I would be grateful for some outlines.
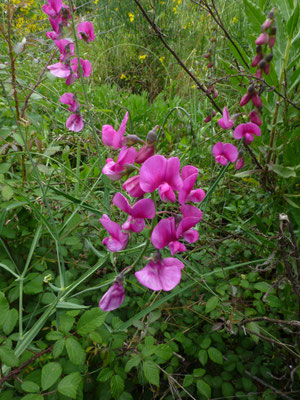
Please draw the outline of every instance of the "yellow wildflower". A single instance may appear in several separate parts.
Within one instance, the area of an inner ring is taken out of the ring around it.
[[[194,85],[191,86],[191,89],[195,89],[196,87],[195,83]]]
[[[146,59],[147,55],[140,55],[139,58],[139,60],[143,60]]]
[[[165,57],[163,56],[159,58],[159,59],[162,64],[165,59]]]
[[[233,23],[234,23],[238,22],[238,18],[237,17],[233,17],[232,21],[230,22]]]
[[[126,75],[125,74],[121,74],[120,78],[121,80],[126,79]]]
[[[99,0],[94,0],[94,4],[97,4]]]
[[[131,12],[129,13],[128,14],[130,21],[131,22],[135,21],[134,20],[134,14],[132,14]]]
[[[115,11],[118,11],[118,7],[117,8],[116,6]]]

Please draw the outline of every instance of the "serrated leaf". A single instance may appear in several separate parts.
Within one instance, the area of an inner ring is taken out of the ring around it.
[[[265,293],[270,289],[271,285],[269,283],[265,282],[258,282],[254,284],[254,288],[260,291]]]
[[[86,354],[80,343],[75,339],[72,337],[68,337],[70,338],[67,338],[65,343],[67,352],[70,360],[73,364],[78,365],[83,365],[85,362]]]
[[[5,345],[4,346],[0,346],[0,359],[2,362],[4,364],[10,367],[12,367],[17,366],[19,362],[17,357],[12,349]]]
[[[249,322],[251,323],[246,324],[246,326],[249,330],[254,332],[258,334],[260,333],[260,330],[259,325],[254,322]],[[256,344],[259,342],[259,337],[257,335],[253,334],[250,333],[250,335],[253,340]]]
[[[2,186],[1,192],[4,200],[7,201],[11,199],[13,197],[14,193],[13,189],[9,186],[7,185],[3,185],[5,186]]]
[[[124,390],[124,381],[121,376],[118,375],[114,375],[111,380],[110,383],[110,388],[112,396],[114,399],[118,399],[118,398],[122,393]]]
[[[139,364],[141,360],[138,356],[132,356],[127,362],[125,366],[125,372],[130,372],[130,371],[133,367],[137,367]]]
[[[197,380],[197,388],[200,393],[204,396],[209,399],[211,398],[211,389],[209,385],[203,380]]]
[[[24,381],[21,385],[22,390],[25,390],[23,391],[33,393],[37,393],[41,390],[40,389],[39,385],[31,381]]]
[[[69,332],[73,325],[75,321],[75,318],[65,313],[59,316],[59,322],[58,327],[59,331],[60,331],[66,334]]]
[[[22,400],[44,400],[44,397],[42,395],[38,394],[28,394],[24,397],[22,397]]]
[[[210,347],[208,350],[208,354],[210,359],[214,362],[218,364],[223,364],[223,357],[221,352],[217,349],[213,347]]]
[[[72,399],[76,399],[77,397],[77,390],[80,384],[82,379],[80,374],[79,372],[75,372],[68,375],[62,379],[59,383],[57,388],[59,393],[72,398]]]
[[[77,332],[82,336],[86,335],[92,332],[103,324],[108,314],[104,312],[98,307],[89,310],[83,313],[83,314],[80,318],[77,325]]]
[[[206,304],[205,311],[207,313],[208,313],[215,309],[217,306],[219,302],[218,297],[214,296],[213,296],[209,298]]]
[[[143,370],[145,377],[148,382],[157,386],[159,386],[159,370],[155,363],[152,361],[148,360],[143,362]]]
[[[5,320],[3,326],[3,330],[6,335],[9,335],[13,330],[18,320],[18,311],[15,309],[10,309],[6,314]]]
[[[43,366],[41,373],[41,386],[43,390],[45,390],[51,387],[58,379],[61,375],[62,371],[62,368],[60,364],[56,362],[51,362]]]
[[[114,374],[114,371],[109,368],[105,368],[101,370],[97,377],[97,381],[101,382],[105,382],[109,380]]]
[[[163,360],[165,361],[169,360],[172,356],[173,355],[173,351],[168,344],[163,344],[165,343],[158,345],[155,350],[155,355],[159,357]]]
[[[203,366],[205,366],[205,363],[206,365],[208,359],[208,355],[206,350],[200,350],[198,354],[199,361],[200,361]]]
[[[64,349],[65,344],[65,340],[64,338],[56,341],[53,347],[52,353],[54,358],[56,358],[60,356]]]
[[[56,331],[50,331],[52,332],[48,332],[46,336],[46,339],[50,341],[52,340],[56,340],[55,341],[63,338],[64,336],[62,332]]]

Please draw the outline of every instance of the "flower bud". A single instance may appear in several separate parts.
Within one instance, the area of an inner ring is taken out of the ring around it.
[[[262,106],[262,101],[259,95],[257,94],[256,94],[252,96],[252,101],[253,105],[257,107],[257,108],[261,108]]]
[[[262,124],[262,122],[259,116],[259,115],[256,110],[252,110],[249,115],[250,121],[255,124],[259,126],[263,125]]]
[[[257,54],[254,58],[251,65],[252,67],[256,67],[258,64],[263,58],[262,54]]]
[[[272,9],[269,13],[267,17],[269,18],[267,19],[273,19],[274,17],[275,12],[275,8],[272,8]]]
[[[271,48],[275,45],[276,37],[274,36],[270,36],[269,41],[269,47]]]
[[[157,138],[157,132],[159,128],[159,127],[157,124],[153,129],[148,132],[146,139],[147,144],[154,144],[156,142]]]
[[[217,90],[215,89],[214,89],[213,94],[213,96],[212,96],[214,100],[217,96],[218,98],[218,94],[219,94]]]
[[[258,67],[258,68],[263,69],[266,67],[267,63],[265,59],[263,59],[259,62]]]
[[[145,193],[141,188],[139,182],[139,175],[136,175],[126,180],[122,186],[125,191],[131,196],[137,198],[143,197]]]
[[[139,150],[136,156],[135,161],[136,163],[141,164],[143,163],[154,154],[155,149],[155,145],[154,144],[152,145],[146,144]]]
[[[125,137],[126,141],[126,146],[131,146],[138,143],[143,143],[143,141],[136,135],[128,135]]]
[[[208,58],[206,59],[210,58],[211,54],[212,53],[206,53],[204,56],[204,58]]]
[[[268,75],[270,71],[270,64],[266,64],[266,65],[264,69],[265,74]]]
[[[259,45],[263,45],[267,43],[269,39],[268,33],[264,32],[256,39],[255,44]]]
[[[245,161],[244,157],[242,155],[241,157],[239,156],[235,164],[236,171],[237,170],[239,170],[243,168]]]
[[[212,68],[213,67],[213,63],[211,62],[207,64],[207,68]]]
[[[255,77],[256,76],[258,78],[262,78],[262,70],[258,68],[256,71]]]
[[[207,116],[204,121],[206,123],[211,121],[212,117],[214,117],[216,115],[216,111],[214,110],[211,111],[213,112],[207,111]]]
[[[251,93],[247,92],[242,98],[240,101],[240,106],[244,106],[245,105],[250,101],[252,96]]]
[[[264,31],[270,28],[273,22],[273,20],[269,18],[267,18],[263,24],[262,27],[262,31]]]

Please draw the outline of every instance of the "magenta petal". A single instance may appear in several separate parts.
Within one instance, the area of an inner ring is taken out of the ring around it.
[[[69,67],[61,63],[57,63],[47,67],[52,74],[57,77],[61,78],[65,78],[69,76],[71,72],[70,71]]]
[[[143,163],[149,158],[153,156],[155,150],[155,146],[153,145],[146,144],[139,150],[137,154],[136,161],[138,164],[142,164]]]
[[[137,176],[134,176],[125,181],[122,187],[123,187],[123,189],[127,191],[127,192],[130,196],[138,198],[143,196],[145,193],[140,187],[139,179],[139,175],[135,175]]]
[[[154,218],[156,213],[155,210],[155,205],[152,199],[142,199],[137,202],[132,208],[132,210],[131,215],[135,218],[144,218],[150,219]]]
[[[122,148],[117,159],[117,164],[123,167],[124,167],[127,165],[133,165],[135,160],[136,154],[136,149],[133,147],[128,147],[130,148],[123,147],[125,148]]]
[[[128,112],[126,112],[124,117],[121,123],[120,127],[118,131],[118,135],[122,138],[125,133],[128,119]]]
[[[84,60],[80,59],[80,61],[83,71],[83,77],[89,77],[91,73],[92,69],[91,63],[87,60]]]
[[[104,311],[111,311],[117,309],[123,303],[125,296],[125,292],[123,286],[115,282],[102,297],[99,303],[99,307]]]
[[[151,240],[154,246],[158,249],[162,249],[168,245],[171,241],[176,240],[175,229],[175,221],[174,217],[169,217],[168,219],[164,219],[160,221],[159,222],[154,228],[151,236]]]
[[[244,131],[245,127],[246,124],[242,124],[238,125],[235,129],[233,133],[233,137],[236,139],[242,139],[244,137],[245,129]]]
[[[254,123],[250,122],[246,124],[246,131],[249,133],[255,134],[256,136],[260,136],[261,134],[261,130],[259,126]]]
[[[152,290],[157,291],[161,290],[168,291],[172,290],[173,288],[177,286],[181,279],[181,270],[184,266],[182,262],[174,258],[167,258],[155,263],[151,261],[140,271],[136,272],[135,275],[139,282],[146,287]]]
[[[95,40],[95,36],[94,31],[93,24],[94,23],[85,21],[85,22],[80,23],[77,28],[78,35],[80,39],[83,39],[88,43],[94,40]]]
[[[99,219],[99,220],[102,225],[112,237],[118,238],[119,237],[121,233],[121,229],[119,225],[115,222],[110,219],[106,214],[103,214],[102,218]]]
[[[145,227],[145,222],[143,218],[134,218],[131,216],[129,216],[125,223],[121,227],[125,230],[129,230],[133,232],[138,233],[142,231]]]
[[[176,196],[171,186],[167,183],[164,183],[159,186],[159,195],[161,199],[163,202],[167,202],[169,201],[173,203],[176,201]]]
[[[130,215],[131,215],[131,207],[126,197],[120,193],[119,192],[115,194],[112,201],[114,202],[112,203],[126,213]]]
[[[220,156],[216,156],[215,159],[216,162],[224,166],[226,166],[228,163],[228,159],[222,155],[218,155]]]
[[[67,92],[68,93],[64,93],[59,99],[60,103],[61,101],[62,103],[70,106],[68,109],[70,110],[68,111],[74,112],[78,111],[80,107],[80,105],[74,98],[74,94]]]
[[[223,117],[220,119],[218,121],[219,126],[223,129],[231,129],[234,124],[234,123],[230,118],[230,116],[227,107],[224,107],[223,112]]]
[[[83,122],[82,117],[79,115],[75,114],[71,114],[68,118],[66,122],[66,127],[71,131],[78,132],[82,130],[84,125]]]
[[[183,233],[183,237],[186,241],[190,243],[194,243],[198,240],[199,236],[199,233],[194,229],[190,229]]]
[[[182,180],[179,173],[180,169],[180,161],[178,157],[171,157],[171,158],[167,160],[167,163],[165,175],[165,182],[166,182],[171,186],[173,190],[177,190],[177,191],[181,188],[182,184]]]
[[[212,152],[215,157],[223,154],[223,143],[221,142],[216,143],[213,147]]]
[[[102,140],[105,146],[111,146],[115,147],[113,148],[121,148],[121,145],[117,146],[119,145],[114,146],[114,137],[118,134],[117,133],[112,126],[108,125],[103,125],[102,130]]]
[[[190,205],[184,205],[180,207],[180,210],[184,218],[192,217],[198,219],[198,223],[202,218],[203,212],[198,208],[194,206]]]
[[[238,157],[238,149],[233,144],[229,143],[225,143],[223,149],[223,153],[226,158],[231,162],[235,162]]]
[[[205,195],[205,194],[204,190],[200,189],[195,189],[190,192],[186,199],[186,201],[195,202],[195,203],[200,202],[204,199]]]
[[[185,180],[184,178],[183,184],[181,188],[178,193],[178,199],[179,203],[183,205],[186,201],[189,194],[194,186],[195,183],[197,179],[198,172],[188,176]]]
[[[173,241],[169,243],[169,248],[172,255],[173,255],[179,252],[185,252],[186,250],[186,246],[178,241]]]
[[[181,171],[181,175],[183,180],[187,179],[190,176],[196,174],[198,174],[198,169],[195,167],[191,165],[186,165],[188,166],[184,166]]]
[[[117,252],[126,248],[128,241],[129,237],[128,234],[124,233],[121,233],[119,238],[115,238],[110,236],[109,237],[105,237],[102,242],[108,249],[109,251],[113,252]]]
[[[141,167],[140,174],[140,185],[141,189],[145,192],[152,192],[159,187],[159,186],[163,181],[167,165],[167,161],[164,156],[159,155],[155,155],[146,160]]]
[[[246,144],[251,144],[254,139],[253,134],[249,133],[245,133],[244,139]]]

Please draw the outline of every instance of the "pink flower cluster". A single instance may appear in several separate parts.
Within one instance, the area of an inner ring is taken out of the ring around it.
[[[198,175],[198,169],[192,165],[188,165],[181,168],[179,157],[166,158],[161,155],[155,154],[156,131],[158,127],[149,132],[145,142],[133,135],[125,135],[128,116],[127,112],[117,132],[111,125],[104,125],[102,129],[102,141],[106,146],[120,150],[116,160],[109,158],[101,171],[112,181],[120,180],[125,176],[138,171],[138,173],[128,178],[123,184],[123,188],[132,198],[139,198],[132,206],[127,197],[120,193],[116,193],[113,198],[113,204],[126,214],[127,218],[121,226],[112,220],[105,214],[100,218],[100,222],[109,234],[102,242],[111,252],[115,252],[126,249],[131,234],[141,232],[145,229],[149,229],[146,222],[152,220],[150,241],[156,250],[147,265],[139,271],[135,272],[136,279],[144,286],[155,291],[161,290],[168,291],[177,286],[181,279],[181,270],[184,266],[182,262],[174,257],[162,258],[161,250],[168,248],[172,256],[177,253],[187,251],[186,243],[195,243],[198,239],[199,235],[195,227],[202,218],[202,211],[191,203],[199,203],[205,198],[205,192],[199,188],[194,188]],[[104,294],[98,306],[105,311],[110,311],[120,306],[124,299],[124,289],[122,284],[124,270],[117,278],[113,286]],[[175,204],[178,200],[178,214],[174,212],[167,212],[173,216],[160,219],[154,227],[154,222],[164,211],[159,212],[153,199],[144,197],[149,193],[153,193],[158,192],[161,204],[170,202]],[[141,149],[137,150],[132,146],[128,145],[142,143]]]
[[[233,137],[238,140],[243,138],[245,145],[250,145],[253,141],[255,136],[261,136],[261,131],[260,127],[262,124],[259,114],[262,108],[262,101],[255,85],[251,84],[248,88],[246,93],[240,101],[240,106],[244,106],[251,101],[256,109],[251,110],[249,114],[250,123],[242,123],[235,127],[233,133]],[[257,54],[254,58],[252,64],[252,68],[257,66],[256,77],[261,78],[263,72],[268,75],[270,68],[270,63],[273,57],[272,52],[264,56],[262,45],[268,46],[272,49],[275,43],[276,27],[274,17],[275,9],[272,9],[262,27],[262,32],[255,42],[257,46],[256,50]],[[217,142],[214,146],[212,150],[216,162],[224,166],[228,164],[228,162],[235,163],[236,169],[241,169],[244,165],[244,160],[243,153],[238,151],[236,147],[230,143]],[[226,106],[223,111],[223,116],[218,121],[219,126],[224,130],[233,128],[236,120],[241,114],[230,116]]]
[[[72,18],[72,15],[69,7],[62,3],[62,0],[47,0],[47,4],[44,4],[42,8],[45,13],[49,16],[49,21],[52,27],[53,31],[47,32],[46,36],[54,41],[55,46],[58,48],[60,55],[60,62],[54,64],[47,67],[54,76],[61,78],[65,78],[65,82],[67,85],[71,85],[80,77],[78,61],[78,57],[74,57],[74,43],[70,40],[62,37],[64,36],[63,28],[69,25]],[[83,128],[83,121],[80,112],[80,105],[75,95],[71,93],[65,93],[59,100],[63,103],[69,105],[69,111],[74,112],[67,120],[66,125],[69,130],[77,132],[81,131]],[[95,38],[94,30],[92,22],[85,21],[79,24],[77,28],[78,37],[88,43],[94,40]],[[83,77],[89,77],[92,70],[91,63],[87,60],[80,59],[80,63]]]

